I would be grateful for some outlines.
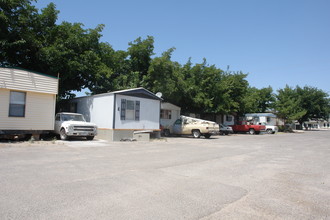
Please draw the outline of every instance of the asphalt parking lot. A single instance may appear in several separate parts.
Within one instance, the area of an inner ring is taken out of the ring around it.
[[[330,131],[309,131],[304,133],[294,134],[217,136],[211,139],[171,138],[148,142],[119,142],[111,143],[99,140],[89,141],[76,140],[67,142],[59,141],[15,143],[0,143],[0,219],[176,219],[330,219]]]

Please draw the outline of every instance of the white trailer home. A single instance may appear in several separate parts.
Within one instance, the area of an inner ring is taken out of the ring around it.
[[[54,129],[54,121],[56,98],[58,91],[58,78],[39,73],[17,68],[0,68],[0,135],[4,136],[13,135],[33,135],[38,138],[40,134]]]
[[[245,114],[246,119],[249,120],[253,120],[255,124],[262,123],[262,124],[271,125],[275,126],[284,125],[284,121],[277,117],[275,114],[271,113],[248,113],[250,114]]]
[[[181,108],[173,104],[167,102],[163,102],[161,103],[160,122],[162,128],[169,128],[173,125],[176,120],[180,118],[180,114]]]
[[[235,116],[233,115],[220,115],[221,118],[222,116],[222,120],[218,120],[218,119],[217,117],[217,122],[227,126],[234,125],[235,123]]]
[[[98,127],[98,138],[113,141],[119,141],[123,139],[129,139],[134,138],[149,140],[149,133],[156,132],[160,133],[160,108],[162,99],[151,92],[143,88],[136,88],[132,89],[124,90],[90,96],[76,98],[70,101],[70,111],[83,114],[87,121],[95,123]]]

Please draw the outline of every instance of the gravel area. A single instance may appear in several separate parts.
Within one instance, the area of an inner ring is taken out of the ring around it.
[[[0,219],[156,219],[317,219],[330,219],[330,131],[309,131],[301,133],[266,135],[244,135],[216,136],[209,139],[184,137],[176,137],[146,142],[108,142],[101,140],[87,141],[83,140],[0,143]]]

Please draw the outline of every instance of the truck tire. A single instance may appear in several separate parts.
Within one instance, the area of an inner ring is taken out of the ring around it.
[[[202,133],[198,130],[193,130],[192,133],[193,137],[196,138],[200,138],[201,134]]]
[[[204,136],[207,140],[208,139],[211,137],[211,134],[204,134]]]
[[[273,134],[273,133],[272,129],[267,129],[267,133],[269,134]]]
[[[60,139],[63,140],[68,140],[68,137],[64,128],[63,127],[60,131]]]
[[[250,128],[252,129],[249,129],[249,134],[254,135],[256,133],[254,129]]]
[[[170,130],[169,129],[165,129],[164,131],[164,135],[165,137],[169,137],[170,135]]]
[[[94,136],[86,136],[86,139],[89,140],[93,140],[94,138]]]

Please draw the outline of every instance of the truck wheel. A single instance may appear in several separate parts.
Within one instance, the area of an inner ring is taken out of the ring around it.
[[[86,139],[89,140],[93,140],[94,138],[94,136],[87,136]]]
[[[249,132],[249,134],[254,135],[256,133],[254,129],[250,129]]]
[[[164,135],[165,137],[169,137],[170,136],[170,132],[169,129],[165,129],[164,131]]]
[[[267,133],[270,134],[274,133],[273,132],[272,129],[267,129]]]
[[[60,139],[63,140],[67,140],[68,138],[68,137],[64,128],[63,127],[60,131]]]
[[[211,134],[204,134],[204,136],[207,140],[208,139],[211,137]]]
[[[193,137],[196,138],[200,138],[201,134],[199,130],[193,130],[192,133]]]

